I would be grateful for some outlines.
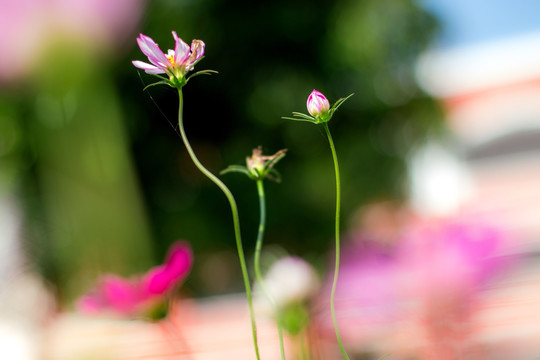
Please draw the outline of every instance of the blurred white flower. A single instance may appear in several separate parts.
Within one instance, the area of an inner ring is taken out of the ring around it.
[[[278,260],[270,267],[265,276],[264,281],[264,285],[278,309],[282,309],[290,305],[301,303],[309,299],[317,290],[319,286],[319,280],[315,271],[311,265],[299,257],[290,256]],[[256,284],[254,290],[260,305],[259,309],[263,311],[270,308],[268,301],[261,290],[260,285]]]

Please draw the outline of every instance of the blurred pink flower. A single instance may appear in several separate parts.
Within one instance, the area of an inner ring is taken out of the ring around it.
[[[109,47],[118,46],[119,43],[124,43],[131,37],[137,26],[143,10],[143,0],[79,0],[75,1],[71,0],[48,0],[50,8],[54,7],[64,32],[65,31],[70,31],[80,37],[83,36],[85,40],[100,45],[104,45]]]
[[[505,239],[504,233],[496,227],[483,223],[477,223],[470,221],[437,221],[419,223],[411,226],[402,240],[399,250],[400,256],[398,266],[408,272],[403,282],[414,294],[429,297],[458,293],[462,296],[469,296],[474,294],[491,278],[504,268],[505,260],[497,256]]]
[[[179,285],[189,272],[193,261],[191,249],[186,242],[176,242],[170,249],[164,264],[151,269],[141,277],[130,279],[125,279],[115,275],[107,275],[102,278],[97,288],[80,298],[77,305],[80,311],[87,314],[95,314],[105,312],[111,312],[126,316],[130,316],[144,313],[171,292],[175,286]]]
[[[396,268],[400,271],[397,276],[401,300],[411,304],[415,304],[414,311],[405,311],[404,315],[414,320],[425,338],[426,344],[421,351],[422,358],[438,360],[452,360],[467,357],[476,358],[477,349],[471,339],[475,331],[473,320],[478,310],[480,294],[493,279],[507,268],[511,259],[501,254],[507,235],[500,229],[494,226],[469,220],[444,220],[418,223],[412,226],[404,237],[398,251],[399,257]]]
[[[27,75],[41,65],[41,59],[50,44],[59,40],[67,39],[83,47],[87,47],[93,50],[111,50],[118,51],[119,45],[125,42],[135,29],[140,19],[143,8],[142,0],[36,0],[0,0],[0,81],[13,81]]]
[[[205,45],[203,41],[199,40],[193,40],[190,48],[174,31],[171,32],[175,41],[175,46],[174,50],[169,49],[167,55],[162,51],[154,40],[146,35],[142,34],[137,38],[137,42],[143,54],[147,56],[151,64],[136,60],[132,61],[133,65],[141,69],[150,74],[161,74],[166,73],[171,78],[182,79],[187,72],[193,69],[193,66],[203,57]]]
[[[17,78],[29,70],[29,66],[33,64],[37,55],[41,50],[41,44],[43,40],[43,31],[44,25],[40,14],[44,13],[46,9],[42,2],[35,0],[0,0],[0,81],[11,80]]]

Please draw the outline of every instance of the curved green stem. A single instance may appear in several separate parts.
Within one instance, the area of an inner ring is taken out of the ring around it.
[[[323,127],[327,135],[333,158],[336,182],[336,200],[335,223],[335,266],[330,301],[331,313],[338,344],[342,354],[345,359],[349,359],[349,358],[344,348],[338,326],[335,310],[335,295],[338,279],[340,260],[340,204],[341,190],[339,170],[337,155],[332,137],[329,129],[327,123],[322,123]]]
[[[203,166],[196,156],[186,136],[183,124],[183,99],[182,90],[178,88],[179,100],[178,120],[181,137],[188,152],[192,160],[198,169],[221,189],[227,198],[229,202],[232,213],[237,250],[244,282],[249,309],[254,346],[257,360],[260,359],[255,322],[250,283],[247,270],[241,237],[238,211],[236,202],[231,192],[223,182],[207,169]]]
[[[260,264],[260,259],[266,223],[266,204],[264,187],[262,179],[256,180],[259,201],[260,217],[257,237],[254,258],[254,263],[255,275],[258,282],[270,303],[273,309],[276,313],[276,324],[278,332],[281,359],[285,359],[285,356],[283,340],[283,335],[279,312],[274,299],[266,287],[261,273]]]

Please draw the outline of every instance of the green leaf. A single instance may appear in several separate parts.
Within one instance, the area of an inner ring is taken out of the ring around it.
[[[162,75],[158,74],[154,74],[148,73],[150,75],[158,78],[164,80],[168,80],[168,78]]]
[[[218,72],[214,70],[202,70],[197,72],[196,72],[191,75],[188,77],[187,77],[185,81],[186,83],[192,78],[199,75],[205,75],[218,74]]]
[[[161,80],[163,81],[156,82],[148,85],[143,88],[143,91],[147,90],[150,87],[158,85],[162,85],[162,84],[166,85],[171,86],[171,84],[169,80]]]
[[[317,122],[316,120],[311,118],[311,119],[300,118],[286,117],[282,117],[282,119],[285,119],[297,121],[310,122],[316,124],[317,124]]]

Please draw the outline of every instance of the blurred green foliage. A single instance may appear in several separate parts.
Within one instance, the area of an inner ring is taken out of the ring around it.
[[[88,289],[102,272],[113,272],[127,275],[145,269],[154,262],[149,229],[132,162],[116,89],[94,54],[85,46],[67,39],[60,39],[48,45],[48,51],[42,56],[40,71],[36,72],[27,87],[13,92],[10,99],[6,94],[0,110],[4,113],[3,120],[17,129],[18,136],[3,133],[3,139],[15,138],[18,142],[2,160],[1,171],[12,171],[11,185],[5,188],[19,195],[26,214],[23,231],[24,247],[30,265],[37,267],[51,283],[60,300],[72,300]],[[8,164],[3,161],[10,158],[18,159]]]
[[[416,55],[429,43],[436,27],[435,20],[411,0],[343,0],[314,2],[309,0],[237,1],[213,0],[155,0],[148,3],[139,31],[157,40],[163,50],[173,47],[172,29],[188,43],[195,37],[206,42],[206,55],[196,68],[217,70],[220,74],[195,78],[184,89],[186,130],[201,161],[215,174],[231,164],[242,164],[253,149],[261,144],[266,155],[287,147],[287,156],[276,166],[282,175],[282,184],[267,184],[268,225],[265,243],[277,245],[321,264],[326,263],[326,253],[333,248],[334,178],[331,155],[322,129],[314,125],[280,119],[294,111],[304,112],[307,97],[314,87],[324,93],[331,102],[354,92],[354,96],[341,107],[330,123],[341,164],[343,197],[343,230],[348,228],[347,220],[358,207],[381,198],[406,199],[406,159],[410,151],[436,129],[442,118],[438,105],[418,88],[413,74]],[[78,106],[83,121],[100,124],[117,137],[102,138],[105,161],[114,167],[114,156],[122,157],[122,163],[134,161],[136,183],[116,184],[110,191],[127,190],[130,195],[142,195],[143,214],[123,196],[123,208],[135,209],[136,218],[124,217],[110,200],[115,197],[104,192],[104,202],[93,204],[86,216],[102,211],[110,213],[110,224],[136,224],[135,233],[123,232],[114,251],[96,250],[99,256],[114,255],[133,266],[119,267],[124,273],[147,266],[149,257],[155,262],[160,261],[170,243],[179,238],[188,240],[195,250],[195,269],[187,284],[197,296],[242,289],[239,269],[234,258],[235,247],[229,206],[223,194],[192,165],[177,132],[177,98],[174,90],[163,87],[142,88],[155,79],[131,66],[132,59],[146,60],[136,45],[135,34],[128,50],[110,63],[81,65],[77,68],[87,74],[49,72],[40,81],[38,105],[49,109],[47,97],[64,96],[46,88],[49,79],[71,79],[80,93],[74,97],[84,100],[85,107]],[[52,209],[42,204],[52,197],[71,196],[68,191],[48,192],[38,169],[47,165],[47,152],[66,150],[57,147],[59,137],[50,136],[50,143],[34,144],[37,131],[48,131],[46,123],[34,128],[28,120],[23,130],[0,123],[1,127],[34,134],[24,150],[24,196],[29,216],[27,233],[38,232],[40,236],[27,236],[32,246],[41,246],[38,256],[50,278],[61,286],[71,274],[57,275],[63,270],[54,254],[60,251],[72,251],[71,258],[77,263],[77,252],[85,248],[47,247],[47,238],[61,229],[62,214],[50,223]],[[255,183],[242,176],[231,175],[222,176],[237,198],[246,253],[252,253],[258,219]],[[153,248],[147,250],[144,239],[136,243],[139,251],[128,251],[132,237],[145,233],[148,224]],[[84,146],[84,134],[74,131],[64,136]],[[122,125],[127,132],[128,155],[116,141],[124,137]],[[48,230],[34,224],[42,217],[48,217]],[[87,204],[88,198],[72,198],[72,205]],[[94,245],[105,246],[114,239],[102,239]],[[76,166],[76,161],[69,160],[64,166]]]

